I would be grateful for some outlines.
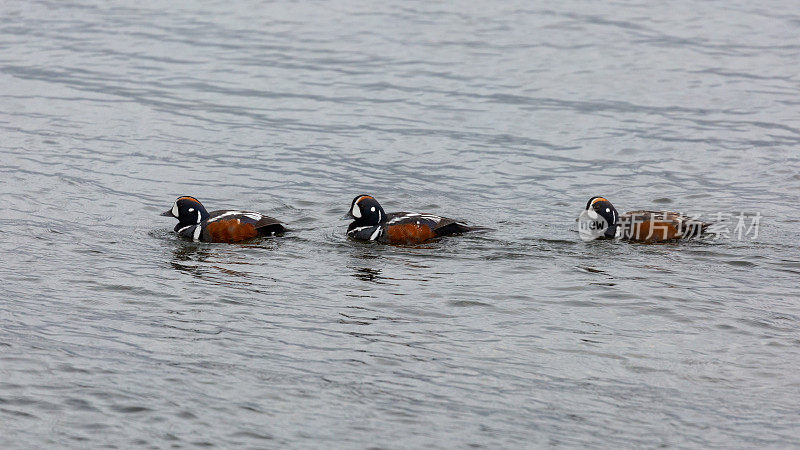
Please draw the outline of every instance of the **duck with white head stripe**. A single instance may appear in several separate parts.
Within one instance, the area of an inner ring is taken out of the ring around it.
[[[468,232],[489,229],[478,227],[472,227],[457,221],[431,214],[410,213],[406,212],[386,213],[376,199],[369,195],[359,195],[354,198],[348,211],[347,217],[354,219],[348,228],[347,235],[353,239],[396,244],[417,244],[437,237]]]
[[[577,219],[579,235],[583,240],[589,241],[597,239],[619,239],[650,243],[690,238],[700,236],[706,232],[710,224],[675,212],[642,210],[627,212],[620,216],[615,207],[604,197],[596,196],[589,199],[585,208]]]
[[[160,215],[175,217],[179,222],[173,229],[179,236],[196,241],[209,242],[236,242],[263,236],[269,236],[283,234],[286,230],[285,226],[277,220],[257,212],[234,210],[219,210],[208,212],[202,204],[196,198],[188,196],[182,196],[177,198],[170,210],[166,211]]]

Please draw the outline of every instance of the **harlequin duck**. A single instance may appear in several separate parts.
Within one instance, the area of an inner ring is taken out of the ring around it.
[[[163,216],[171,216],[180,220],[173,230],[181,236],[195,241],[210,242],[236,242],[258,237],[280,234],[286,231],[285,226],[275,219],[256,212],[236,210],[217,210],[209,213],[201,203],[195,198],[187,196],[180,196],[175,202],[171,209],[161,214]]]
[[[360,240],[375,241],[384,243],[409,245],[418,244],[433,238],[472,231],[480,231],[489,229],[480,227],[471,227],[451,219],[430,214],[405,212],[385,213],[379,202],[369,195],[359,195],[354,198],[346,217],[355,219],[348,227],[347,235],[352,238]]]
[[[676,212],[640,210],[628,212],[620,215],[611,203],[603,197],[595,196],[588,201],[585,209],[578,218],[579,226],[579,233],[582,239],[586,240],[615,238],[640,242],[658,242],[690,238],[699,236],[706,232],[710,224],[688,217]]]

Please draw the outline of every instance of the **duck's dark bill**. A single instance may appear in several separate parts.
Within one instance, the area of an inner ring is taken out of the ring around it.
[[[172,211],[170,210],[168,210],[160,214],[160,216],[172,216]]]

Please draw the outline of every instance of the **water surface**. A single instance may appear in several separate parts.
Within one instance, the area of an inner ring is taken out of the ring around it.
[[[12,447],[466,447],[786,447],[799,445],[800,369],[798,219],[800,188],[799,16],[793,2],[613,2],[507,3],[349,2],[55,2],[31,0],[0,5],[0,280],[0,446]],[[729,221],[730,236],[680,244],[650,245],[579,241],[574,218],[592,195],[606,195],[619,209],[668,208]],[[349,242],[341,218],[355,194],[374,194],[387,209],[434,212],[497,229],[409,249]],[[183,242],[170,233],[175,222],[157,215],[182,194],[197,196],[211,209],[234,207],[261,211],[286,221],[295,233],[234,246]],[[741,215],[747,227],[759,216],[759,235],[733,233]]]

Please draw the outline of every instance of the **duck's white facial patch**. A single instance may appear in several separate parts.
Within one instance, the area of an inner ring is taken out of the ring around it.
[[[194,208],[190,208],[189,207],[188,212],[194,212]]]
[[[375,207],[371,207],[371,212],[375,212],[376,208],[375,210]]]
[[[594,210],[593,208],[589,208],[587,211],[588,216],[593,220],[597,220],[599,216]]]
[[[358,219],[362,217],[359,206],[358,207],[358,202],[355,202],[353,205],[351,213],[352,214],[354,218]]]
[[[179,215],[177,201],[176,201],[173,206],[171,212],[174,217],[178,219]]]
[[[606,212],[609,213],[611,212],[610,208],[606,208]]]

